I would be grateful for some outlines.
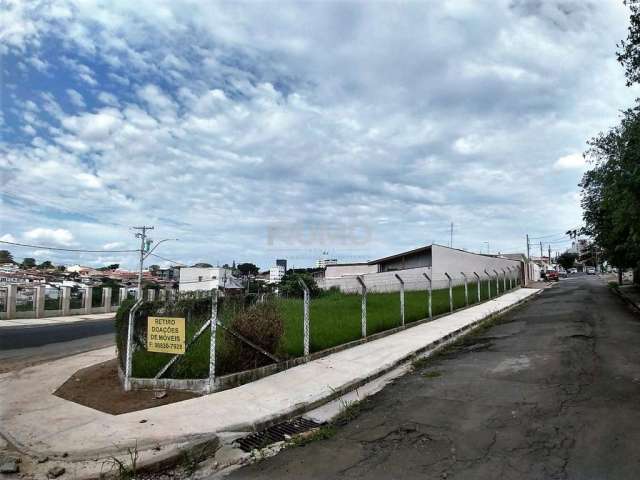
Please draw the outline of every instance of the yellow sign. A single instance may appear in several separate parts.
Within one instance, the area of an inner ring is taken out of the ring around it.
[[[185,318],[159,317],[148,317],[147,342],[147,350],[151,352],[156,352],[176,354],[185,354]]]

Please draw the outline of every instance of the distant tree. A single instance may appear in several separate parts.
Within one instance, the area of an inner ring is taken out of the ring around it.
[[[20,265],[24,268],[31,268],[36,266],[36,262],[34,258],[26,257],[28,258],[24,258],[22,264]]]
[[[158,271],[160,270],[160,266],[155,264],[153,265],[151,265],[148,267],[149,271],[150,272],[154,274]]]
[[[292,271],[288,271],[282,278],[278,286],[279,292],[283,295],[291,297],[302,297],[304,293],[303,287],[300,284],[299,279],[302,279],[309,289],[312,297],[318,296],[321,292],[321,291],[313,277],[308,273],[296,273]]]
[[[237,265],[237,269],[240,273],[241,275],[245,276],[252,275],[256,275],[259,273],[259,269],[255,264],[251,263],[241,263]]]
[[[575,253],[565,252],[558,257],[557,262],[558,263],[566,270],[573,267],[577,258],[577,254]]]
[[[212,266],[212,265],[208,263],[201,262],[193,265],[193,267],[202,268],[211,268]]]
[[[98,268],[97,270],[102,271],[108,271],[117,270],[120,266],[120,264],[116,263],[114,264],[112,264]]]
[[[45,261],[44,261],[36,268],[41,269],[49,269],[54,268],[54,267],[51,261],[47,260]]]
[[[9,263],[15,263],[11,253],[7,250],[0,250],[0,264]]]

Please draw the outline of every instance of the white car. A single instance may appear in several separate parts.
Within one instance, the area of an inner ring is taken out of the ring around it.
[[[586,272],[589,275],[595,275],[596,273],[596,271],[594,267],[587,267]]]

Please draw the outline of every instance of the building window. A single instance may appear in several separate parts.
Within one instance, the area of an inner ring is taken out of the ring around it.
[[[201,276],[198,277],[198,282],[202,282],[203,277]]]

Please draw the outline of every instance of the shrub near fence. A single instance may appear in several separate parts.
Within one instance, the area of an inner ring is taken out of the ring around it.
[[[218,318],[224,328],[216,329],[216,376],[242,371],[270,364],[272,360],[230,333],[234,331],[281,360],[302,356],[304,351],[303,324],[303,299],[270,297],[257,302],[255,295],[218,298]],[[316,352],[347,343],[361,338],[361,295],[352,293],[346,294],[334,289],[319,294],[310,300],[310,352]],[[199,298],[194,295],[166,301],[144,302],[137,313],[134,341],[137,348],[133,356],[133,377],[153,378],[173,355],[146,351],[146,337],[147,319],[148,315],[186,317],[186,339],[188,344],[200,327],[210,318],[211,298]],[[376,292],[373,284],[367,294],[367,336],[402,325],[399,292]],[[209,327],[162,377],[177,379],[203,379],[209,377],[210,331]],[[428,294],[425,282],[404,284],[405,325],[428,318]],[[118,353],[122,369],[124,362],[128,312],[134,303],[134,299],[127,299],[119,308],[116,319]],[[432,289],[432,315],[436,316],[449,313],[449,288]],[[492,299],[505,291],[503,278],[497,291],[495,277],[491,280],[483,279],[480,285],[481,301],[488,300],[489,287]],[[464,284],[456,284],[452,289],[454,309],[462,308],[466,305]],[[476,278],[470,277],[468,283],[468,305],[478,303],[478,290]],[[514,278],[512,286],[517,286]]]
[[[149,316],[183,317],[186,321],[186,341],[187,345],[193,339],[194,335],[209,318],[211,310],[211,299],[184,296],[174,301],[156,301],[143,303],[136,315],[134,338],[136,349],[133,356],[132,375],[139,378],[153,378],[174,355],[171,354],[146,351],[147,320]],[[284,328],[279,311],[271,298],[257,304],[254,297],[240,297],[218,298],[218,318],[222,324],[272,354],[281,355],[280,345]],[[216,333],[216,375],[218,376],[263,366],[274,362],[267,357],[246,345],[223,328],[217,328]],[[201,379],[209,377],[210,344],[211,332],[208,327],[165,374],[162,378],[187,379]],[[116,341],[120,366],[125,370],[126,342],[129,312],[136,300],[128,298],[120,307],[116,315]]]

